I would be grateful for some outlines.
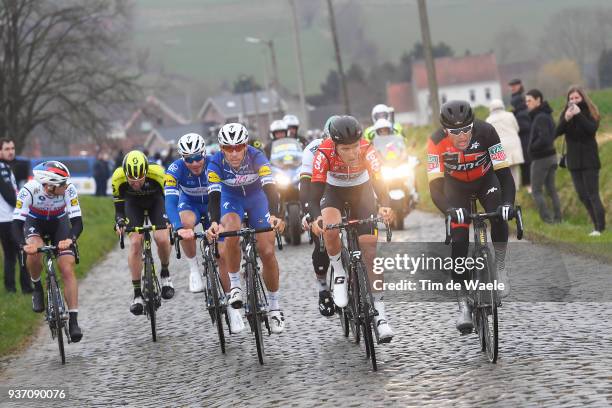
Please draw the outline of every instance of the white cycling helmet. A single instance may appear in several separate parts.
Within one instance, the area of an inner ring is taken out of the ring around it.
[[[296,128],[300,126],[300,122],[297,116],[290,114],[288,114],[283,117],[283,121],[287,124],[287,127],[296,127]]]
[[[182,136],[179,140],[177,145],[178,149],[178,153],[182,156],[188,156],[200,153],[205,152],[205,143],[204,138],[200,135],[196,133],[189,133]]]
[[[373,126],[375,132],[378,134],[378,131],[385,128],[389,129],[389,134],[393,134],[393,127],[390,121],[386,119],[382,118],[376,121]]]
[[[269,131],[270,138],[274,140],[274,133],[278,131],[283,131],[287,132],[288,131],[288,127],[287,123],[283,120],[275,120],[270,124]]]
[[[373,107],[371,114],[373,124],[374,123],[379,119],[382,118],[389,120],[390,119],[390,115],[389,108],[387,105],[383,104],[378,104]]]
[[[239,123],[229,123],[222,126],[218,134],[218,139],[219,145],[224,146],[231,146],[245,144],[247,143],[249,138],[248,131],[245,126]]]
[[[33,175],[35,180],[44,185],[61,186],[66,184],[70,176],[70,173],[67,167],[62,163],[58,161],[47,161],[37,165],[33,169]]]

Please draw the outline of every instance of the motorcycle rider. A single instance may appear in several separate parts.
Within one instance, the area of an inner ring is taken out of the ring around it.
[[[371,142],[376,135],[374,124],[380,119],[385,119],[391,122],[394,132],[400,135],[403,135],[403,128],[401,124],[393,122],[393,115],[394,109],[384,104],[378,104],[373,107],[371,114],[372,120],[373,125],[367,128],[364,132],[364,136],[367,141]]]

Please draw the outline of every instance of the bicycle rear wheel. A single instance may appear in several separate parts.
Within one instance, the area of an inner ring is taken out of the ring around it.
[[[145,304],[145,310],[150,321],[152,338],[153,342],[156,342],[156,311],[155,286],[153,272],[153,265],[151,260],[145,260],[145,286],[145,294],[144,298]]]
[[[495,290],[492,289],[480,291],[480,314],[481,334],[484,345],[484,350],[488,358],[491,363],[495,363],[498,357],[499,338],[498,335],[498,322],[497,299]],[[482,281],[489,283],[493,282],[494,272],[492,258],[488,248],[483,248],[480,255],[485,261],[486,266],[481,272]]]
[[[206,265],[207,271],[206,270],[207,276],[210,282],[210,289],[213,300],[212,308],[214,309],[213,313],[214,317],[212,322],[216,324],[219,339],[219,343],[222,354],[225,354],[225,338],[223,329],[222,314],[222,306],[220,301],[222,294],[224,297],[220,288],[220,281],[216,267],[213,261],[208,260]]]
[[[62,364],[65,364],[65,353],[63,339],[63,326],[65,323],[62,319],[60,312],[60,301],[59,303],[60,296],[59,287],[55,277],[50,277],[50,286],[52,306],[52,312],[50,317],[55,327],[55,333],[57,337],[58,345]]]
[[[257,290],[258,283],[255,269],[251,263],[246,263],[245,267],[247,278],[247,294],[249,307],[249,311],[247,315],[247,319],[250,316],[251,329],[254,335],[256,344],[258,360],[262,366],[264,363],[264,358],[265,354],[262,331],[262,320],[258,305],[258,288]]]

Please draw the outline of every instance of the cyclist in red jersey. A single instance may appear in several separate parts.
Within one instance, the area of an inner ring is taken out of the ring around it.
[[[342,212],[347,202],[350,209],[350,219],[358,219],[367,218],[378,213],[387,220],[391,220],[388,192],[380,174],[381,163],[377,153],[371,145],[362,138],[362,130],[357,120],[350,116],[342,116],[334,119],[329,128],[330,137],[321,143],[315,155],[311,181],[311,188],[309,208],[313,218],[312,231],[317,236],[323,233],[327,252],[334,271],[334,282],[333,295],[335,304],[339,307],[345,307],[348,303],[346,273],[341,261],[341,243],[338,229],[326,230],[322,226],[341,222]],[[376,254],[377,236],[371,225],[362,225],[359,229],[359,241],[370,280],[374,283],[373,260]],[[379,312],[374,321],[381,342],[389,342],[394,334],[386,319],[381,289],[372,288],[375,309]],[[376,200],[378,200],[380,207],[377,212]],[[383,279],[382,275],[376,275],[377,280]]]
[[[433,202],[443,213],[451,215],[452,258],[467,257],[469,247],[469,220],[467,219],[470,196],[475,195],[487,212],[499,211],[501,218],[491,221],[491,236],[495,250],[498,278],[506,286],[501,296],[507,296],[509,289],[507,275],[505,269],[505,256],[508,237],[508,227],[507,222],[514,214],[515,187],[506,156],[498,135],[492,125],[476,119],[468,102],[464,101],[449,101],[442,106],[440,112],[440,121],[442,128],[437,130],[428,140],[428,176],[431,195]],[[454,282],[461,281],[463,290],[458,293],[459,313],[456,324],[461,332],[469,330],[472,325],[471,310],[466,297],[465,276],[452,272]]]

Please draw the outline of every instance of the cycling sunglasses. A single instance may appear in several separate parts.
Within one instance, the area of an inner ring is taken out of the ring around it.
[[[462,133],[467,133],[471,131],[473,127],[473,123],[469,125],[461,128],[455,129],[447,129],[449,133],[453,134],[454,135],[458,135]]]
[[[192,163],[201,161],[204,157],[205,156],[201,153],[197,153],[199,154],[196,154],[188,156],[184,156],[182,157],[185,162],[190,164]]]
[[[242,152],[246,147],[246,145],[244,144],[239,144],[241,145],[227,146],[225,145],[220,148],[225,152],[229,153],[230,152]]]

